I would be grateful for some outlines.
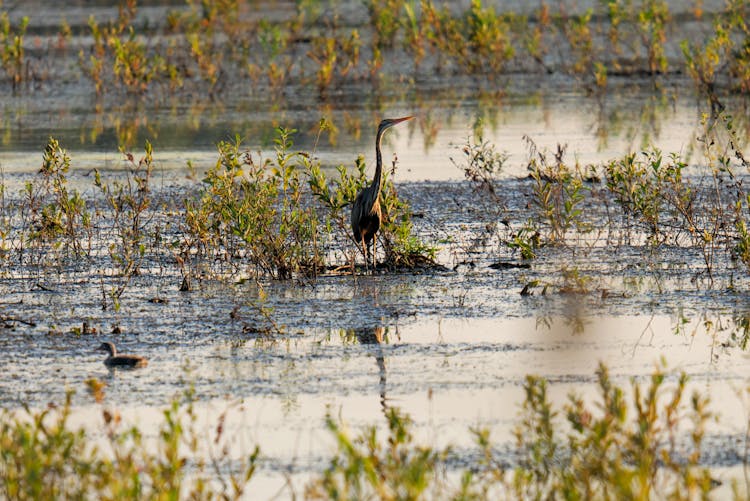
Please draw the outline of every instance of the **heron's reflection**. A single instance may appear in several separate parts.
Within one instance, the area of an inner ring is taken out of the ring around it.
[[[379,387],[380,403],[384,414],[387,414],[388,408],[386,393],[387,382],[386,379],[386,367],[382,343],[387,342],[388,333],[388,329],[382,326],[354,329],[351,331],[361,345],[373,345],[377,348],[374,351],[376,362],[379,372]]]

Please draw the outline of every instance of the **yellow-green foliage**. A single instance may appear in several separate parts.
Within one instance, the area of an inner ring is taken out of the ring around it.
[[[632,153],[619,160],[611,162],[605,166],[607,186],[626,213],[634,215],[644,223],[653,237],[658,237],[661,231],[660,220],[664,215],[664,211],[671,205],[670,200],[677,202],[690,195],[689,188],[683,184],[682,171],[687,165],[674,154],[665,160],[660,150],[651,150],[638,155]]]
[[[453,452],[450,447],[440,449],[416,442],[409,417],[393,407],[386,412],[388,431],[384,438],[372,426],[353,437],[342,424],[329,417],[326,422],[337,443],[327,468],[309,481],[304,494],[307,499],[421,499],[427,496],[443,499],[651,499],[655,496],[678,500],[705,499],[712,485],[708,469],[701,465],[701,449],[708,419],[707,398],[697,393],[686,397],[686,375],[669,376],[657,368],[643,383],[633,380],[626,386],[617,385],[603,364],[597,369],[597,396],[591,401],[573,393],[560,409],[550,402],[548,381],[529,375],[524,384],[525,397],[515,435],[514,466],[507,466],[497,455],[488,430],[473,429],[478,449],[461,474],[458,484],[446,477],[447,462]],[[241,468],[231,473],[221,467],[226,457],[201,458],[197,439],[205,436],[205,429],[197,426],[192,392],[188,392],[186,402],[175,400],[165,409],[155,442],[146,446],[141,429],[122,427],[116,411],[104,409],[102,435],[87,428],[71,429],[68,423],[71,412],[70,394],[63,406],[40,411],[0,412],[0,497],[11,499],[236,499],[244,494],[253,476],[260,453],[256,447],[244,454]],[[218,425],[213,440],[220,444],[224,426]]]
[[[53,251],[61,250],[64,255],[80,256],[90,250],[91,238],[91,215],[87,210],[85,201],[77,190],[68,188],[67,174],[70,168],[70,157],[67,151],[61,147],[56,139],[50,138],[44,152],[42,166],[36,179],[27,183],[24,191],[25,199],[24,210],[28,211],[31,221],[26,237],[27,244],[40,247],[45,252],[49,246]]]
[[[265,159],[242,149],[239,137],[234,143],[224,142],[219,143],[219,160],[204,178],[204,187],[195,199],[185,201],[185,240],[182,253],[187,261],[196,257],[219,258],[230,265],[237,257],[245,257],[252,271],[281,279],[290,278],[296,274],[315,275],[323,264],[319,251],[318,216],[312,208],[303,203],[300,165],[302,154],[291,152],[293,130],[277,128],[276,157]]]
[[[184,498],[201,499],[239,499],[255,471],[258,449],[251,451],[244,460],[241,471],[229,474],[218,487],[210,483],[216,464],[209,466],[206,460],[197,457],[195,418],[190,400],[184,405],[175,399],[163,412],[164,421],[159,428],[155,443],[144,444],[142,431],[135,427],[123,429],[117,413],[106,409],[102,411],[104,443],[96,447],[97,433],[89,428],[72,429],[68,423],[72,411],[70,393],[63,406],[39,411],[26,410],[22,412],[0,411],[0,473],[4,481],[0,484],[0,498],[21,500],[58,499],[128,499],[173,500]],[[216,439],[221,439],[219,430]]]
[[[440,460],[444,459],[445,453],[441,454],[431,448],[415,444],[410,430],[411,420],[395,409],[390,409],[387,414],[389,433],[385,442],[379,438],[375,427],[371,427],[355,438],[351,438],[342,426],[329,417],[326,424],[336,439],[338,450],[320,479],[313,482],[307,488],[307,497],[311,499],[349,499],[412,500],[421,499],[436,480]]]
[[[24,15],[19,25],[15,27],[11,26],[8,13],[4,11],[0,15],[0,47],[2,50],[0,57],[3,68],[11,81],[14,91],[24,79],[24,66],[26,62],[24,46],[24,38],[29,22],[29,18]]]

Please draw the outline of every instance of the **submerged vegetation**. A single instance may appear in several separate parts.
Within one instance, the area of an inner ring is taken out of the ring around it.
[[[688,396],[686,375],[671,376],[657,369],[646,382],[632,381],[629,387],[618,385],[603,364],[597,372],[598,393],[594,402],[585,402],[580,395],[571,394],[567,403],[558,408],[550,400],[550,384],[540,377],[528,376],[524,385],[525,396],[515,434],[515,464],[509,464],[499,458],[488,429],[472,429],[477,449],[469,465],[452,466],[453,450],[424,445],[413,436],[411,419],[396,407],[386,411],[387,431],[385,437],[373,426],[354,436],[341,421],[328,417],[327,426],[335,439],[336,450],[322,473],[315,473],[305,488],[304,499],[420,499],[425,496],[446,499],[605,499],[616,498],[649,499],[656,494],[675,499],[705,498],[714,485],[707,469],[700,464],[707,422],[715,417],[707,411],[708,398],[697,392]],[[95,379],[86,383],[101,409],[101,431],[72,425],[70,396],[60,407],[0,413],[0,472],[3,476],[2,497],[16,499],[60,498],[215,499],[236,499],[253,491],[253,476],[262,465],[263,451],[256,448],[231,452],[227,444],[234,440],[223,427],[231,407],[222,413],[217,424],[199,422],[192,391],[165,408],[154,443],[145,448],[146,431],[124,423],[117,410],[106,404],[106,386]],[[208,445],[210,460],[197,452]],[[295,496],[294,486],[288,484],[289,496]]]

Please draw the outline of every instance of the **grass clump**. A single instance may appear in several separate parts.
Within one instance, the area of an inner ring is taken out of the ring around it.
[[[23,81],[29,77],[29,70],[24,47],[24,39],[29,22],[29,17],[25,15],[17,26],[12,26],[9,19],[8,12],[3,11],[0,15],[0,59],[3,69],[11,82],[14,93]]]
[[[566,147],[558,144],[553,161],[549,160],[545,151],[539,151],[534,143],[530,138],[526,137],[529,150],[529,161],[527,167],[530,172],[530,176],[533,181],[533,198],[536,211],[540,220],[545,222],[548,229],[548,240],[552,243],[564,243],[568,232],[574,228],[579,235],[590,231],[590,225],[586,224],[584,220],[582,206],[588,190],[585,184],[585,176],[578,165],[571,167],[564,160]]]
[[[130,165],[125,180],[108,183],[103,180],[98,170],[96,170],[94,184],[101,192],[111,213],[111,217],[113,241],[108,245],[108,253],[115,267],[117,282],[109,293],[115,309],[119,309],[119,300],[129,284],[133,276],[137,275],[145,257],[149,223],[154,216],[150,190],[150,183],[154,168],[153,159],[153,150],[151,144],[147,141],[144,148],[144,155],[137,163],[131,153],[124,154]]]
[[[4,480],[0,486],[0,496],[6,499],[30,500],[43,499],[214,499],[240,499],[255,471],[259,450],[254,450],[242,460],[242,466],[238,472],[222,474],[218,485],[211,481],[219,473],[220,457],[214,458],[211,463],[198,457],[198,432],[190,393],[185,403],[176,399],[163,412],[163,420],[153,443],[146,444],[141,430],[134,426],[127,428],[121,425],[117,411],[102,409],[104,440],[95,445],[91,442],[99,438],[87,427],[71,429],[69,422],[72,411],[70,392],[63,405],[38,411],[26,409],[22,412],[0,411],[0,472]],[[216,444],[222,441],[222,428],[217,427]]]
[[[102,95],[109,90],[123,89],[129,94],[144,94],[153,86],[154,82],[158,83],[166,77],[174,80],[176,73],[176,68],[167,64],[161,53],[151,50],[143,34],[138,33],[134,24],[137,11],[137,0],[127,0],[119,6],[118,17],[104,25],[100,25],[92,15],[88,22],[93,42],[88,55],[82,48],[79,53],[79,63],[84,75],[88,77],[94,85],[97,95]]]
[[[595,408],[588,407],[580,396],[571,395],[563,410],[571,430],[563,439],[559,439],[555,419],[558,414],[549,403],[546,382],[538,378],[527,376],[526,393],[521,425],[516,429],[516,438],[523,455],[522,465],[514,474],[515,489],[518,494],[546,497],[561,497],[648,499],[655,493],[674,499],[687,499],[707,495],[711,485],[708,469],[699,466],[700,452],[706,424],[711,416],[707,409],[707,400],[696,394],[692,395],[687,411],[682,404],[687,377],[682,373],[671,392],[665,388],[666,377],[659,369],[654,372],[645,386],[635,381],[631,383],[632,401],[628,402],[626,390],[614,384],[606,367],[601,364],[597,372],[599,398]],[[678,450],[677,439],[680,423],[689,422],[691,443],[685,457]]]
[[[42,165],[37,176],[32,180],[25,183],[19,212],[23,234],[19,249],[19,256],[23,255],[25,247],[32,251],[30,258],[40,264],[61,259],[65,257],[83,257],[88,255],[91,249],[92,227],[92,218],[84,199],[78,191],[68,187],[68,178],[71,162],[69,154],[55,138],[50,138],[44,150]]]
[[[291,152],[293,130],[278,127],[275,142],[275,157],[266,159],[242,149],[240,140],[218,143],[219,158],[216,164],[205,176],[202,188],[196,198],[185,200],[184,227],[185,236],[182,246],[182,253],[185,263],[199,259],[211,261],[217,259],[235,270],[246,263],[250,272],[257,276],[266,274],[277,279],[289,279],[296,275],[315,276],[323,265],[319,244],[318,214],[307,204],[303,203],[301,153]]]
[[[621,159],[608,163],[605,168],[607,187],[614,196],[626,216],[633,216],[644,226],[651,238],[658,242],[664,238],[662,224],[663,213],[667,208],[667,190],[671,187],[678,187],[682,185],[682,171],[687,165],[674,155],[664,160],[661,151],[653,150],[638,155],[631,153]]]
[[[398,499],[421,499],[432,487],[438,476],[440,463],[445,456],[431,448],[417,445],[410,431],[411,420],[396,409],[390,409],[387,414],[388,428],[388,437],[385,443],[380,440],[375,427],[370,427],[354,439],[342,427],[329,416],[326,422],[337,443],[337,452],[320,478],[308,485],[306,495],[310,499],[379,499],[383,500]]]
[[[581,396],[570,395],[568,403],[557,409],[550,403],[547,380],[529,375],[524,386],[525,394],[519,423],[515,429],[516,447],[512,457],[519,458],[514,467],[496,455],[489,431],[482,429],[473,430],[479,454],[463,472],[456,487],[444,475],[444,464],[452,455],[450,447],[441,450],[416,444],[410,431],[411,420],[394,408],[388,411],[388,434],[383,440],[372,427],[353,438],[337,423],[328,418],[327,425],[336,438],[337,450],[323,474],[308,486],[307,495],[314,499],[419,499],[429,493],[443,499],[650,499],[655,495],[676,499],[694,499],[707,496],[711,486],[709,471],[700,465],[701,449],[706,424],[712,416],[707,410],[707,400],[696,393],[685,403],[687,378],[683,373],[673,382],[659,369],[655,370],[645,384],[632,380],[629,389],[616,385],[604,364],[597,369],[598,395],[594,403],[587,403]],[[690,437],[688,445],[680,437]],[[562,415],[566,426],[560,425]]]

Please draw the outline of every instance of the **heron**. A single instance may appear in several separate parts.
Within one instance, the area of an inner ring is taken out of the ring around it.
[[[412,115],[400,118],[386,118],[380,122],[376,136],[376,169],[372,183],[358,193],[353,204],[351,214],[351,225],[355,241],[361,246],[365,259],[365,266],[367,271],[369,257],[372,256],[373,269],[376,269],[376,234],[380,227],[382,217],[380,203],[380,196],[382,181],[382,165],[381,142],[384,132],[391,127],[400,123],[414,118]],[[368,250],[372,242],[372,253]]]

